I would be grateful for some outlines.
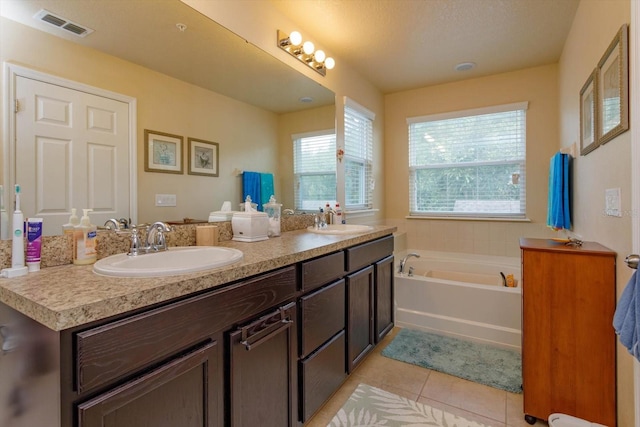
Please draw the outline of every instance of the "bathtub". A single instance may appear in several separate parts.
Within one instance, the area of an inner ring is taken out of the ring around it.
[[[395,298],[395,320],[397,326],[428,331],[491,344],[520,351],[521,345],[521,265],[520,258],[503,257],[428,251],[416,251],[408,250],[395,254],[396,273],[394,286]],[[419,253],[421,258],[409,258],[405,265],[405,273],[401,274],[397,271],[401,260],[408,253]],[[500,272],[513,275],[517,287],[505,287]],[[413,277],[408,277],[409,267],[413,269]]]

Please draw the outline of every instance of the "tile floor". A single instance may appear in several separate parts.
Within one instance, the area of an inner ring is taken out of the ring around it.
[[[524,419],[522,394],[514,394],[402,362],[387,358],[381,355],[381,351],[392,339],[399,329],[395,328],[356,369],[343,385],[304,427],[325,427],[355,389],[359,383],[365,383],[422,403],[460,416],[486,426],[497,427],[532,427]],[[547,427],[547,422],[538,421],[535,427]]]

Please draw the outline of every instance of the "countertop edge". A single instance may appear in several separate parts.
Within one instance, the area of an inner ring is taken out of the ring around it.
[[[397,230],[395,226],[374,226],[371,232],[354,235],[319,235],[300,230],[282,233],[280,237],[261,242],[245,243],[230,241],[219,244],[243,250],[244,258],[241,262],[213,270],[176,276],[148,278],[121,278],[101,276],[94,273],[92,267],[68,265],[46,268],[37,273],[13,279],[0,279],[0,301],[34,320],[55,331],[60,331],[171,300],[231,283],[306,260],[390,235]]]

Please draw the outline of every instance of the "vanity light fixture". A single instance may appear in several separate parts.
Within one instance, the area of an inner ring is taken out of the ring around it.
[[[278,47],[285,51],[310,67],[322,75],[326,76],[326,70],[334,68],[335,62],[332,57],[327,57],[324,51],[320,50],[316,50],[314,44],[310,41],[303,42],[302,35],[297,30],[288,35],[280,30],[277,30],[277,39]]]

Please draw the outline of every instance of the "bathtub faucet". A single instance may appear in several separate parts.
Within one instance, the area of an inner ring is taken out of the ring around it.
[[[405,273],[405,265],[408,259],[412,257],[420,258],[420,255],[415,253],[409,253],[400,261],[400,265],[398,271],[398,273],[403,274]]]

